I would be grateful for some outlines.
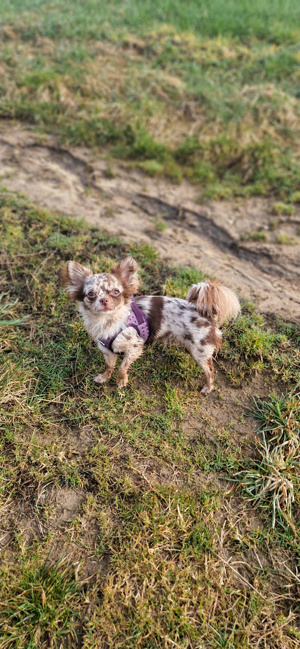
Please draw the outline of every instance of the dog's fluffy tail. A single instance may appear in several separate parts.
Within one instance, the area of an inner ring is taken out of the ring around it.
[[[214,319],[221,325],[225,321],[235,319],[241,310],[240,304],[238,298],[235,293],[228,288],[214,281],[207,281],[192,285],[188,292],[187,297],[188,302],[194,303],[200,315]]]

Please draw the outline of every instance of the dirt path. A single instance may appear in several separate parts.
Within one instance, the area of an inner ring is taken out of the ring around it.
[[[253,301],[262,312],[272,312],[285,318],[300,321],[300,212],[299,205],[292,216],[274,216],[270,209],[274,201],[260,198],[238,200],[234,202],[210,201],[204,204],[197,202],[198,188],[185,182],[175,185],[163,179],[152,178],[125,164],[110,164],[88,149],[62,147],[51,137],[38,136],[16,125],[3,121],[0,125],[0,182],[10,190],[25,193],[35,204],[76,217],[83,217],[92,224],[111,234],[118,235],[129,241],[144,242],[155,246],[161,256],[173,263],[193,266],[223,281],[237,292],[240,298]],[[244,238],[262,228],[265,235],[265,242],[255,242]],[[277,238],[282,237],[292,243],[278,244]]]

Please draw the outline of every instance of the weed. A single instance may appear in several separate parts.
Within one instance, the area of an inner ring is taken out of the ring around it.
[[[166,230],[167,226],[167,224],[161,219],[159,215],[156,217],[151,219],[154,225],[156,230],[160,232],[164,232]]]
[[[163,165],[155,159],[151,159],[153,160],[149,160],[140,163],[140,167],[150,175],[154,176],[161,173],[163,169]]]
[[[283,202],[278,202],[273,204],[272,208],[272,212],[275,214],[280,215],[284,214],[285,215],[293,215],[295,210],[294,205],[282,203]]]
[[[109,206],[105,209],[104,214],[104,216],[109,218],[113,218],[115,215],[114,209],[110,206]]]
[[[277,446],[272,448],[264,441],[259,451],[261,456],[259,460],[254,462],[246,469],[235,474],[249,499],[259,506],[268,509],[270,502],[272,507],[272,527],[275,528],[276,518],[276,513],[280,513],[296,532],[292,519],[292,504],[294,501],[294,484],[296,479],[293,472],[294,464],[293,462],[294,456],[291,452],[287,457],[282,446]]]
[[[258,398],[254,398],[254,406],[251,410],[251,414],[259,421],[258,431],[262,432],[267,436],[271,443],[276,443],[282,445],[288,445],[296,451],[299,443],[300,429],[300,395],[296,388],[292,393],[287,393],[284,397],[270,396],[268,401]]]
[[[266,241],[267,237],[266,238],[266,233],[261,231],[256,231],[258,232],[248,232],[243,234],[242,236],[242,240],[245,241],[252,241],[261,242]]]
[[[290,238],[288,235],[284,234],[280,235],[279,234],[276,238],[276,243],[280,244],[281,245],[294,245],[297,243],[295,239]]]
[[[295,499],[294,488],[299,486],[298,453],[300,430],[300,408],[298,385],[293,391],[280,398],[272,395],[268,401],[254,397],[254,407],[249,411],[259,422],[258,432],[262,434],[263,440],[259,448],[260,459],[250,463],[252,465],[235,475],[239,478],[247,496],[261,507],[268,508],[270,501],[272,505],[272,526],[275,527],[276,519],[276,514],[280,514],[297,536],[297,532],[292,517],[292,505]]]

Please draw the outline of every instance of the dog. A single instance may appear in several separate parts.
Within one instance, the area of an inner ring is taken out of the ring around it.
[[[128,256],[117,263],[109,273],[93,274],[91,270],[74,261],[68,261],[63,270],[63,282],[70,298],[77,301],[82,319],[88,333],[97,343],[99,349],[103,352],[107,368],[93,379],[100,384],[109,380],[115,367],[118,354],[124,354],[117,376],[117,387],[122,388],[128,383],[128,371],[133,362],[141,356],[145,344],[153,343],[158,340],[175,340],[187,350],[204,371],[206,382],[200,393],[207,395],[214,389],[214,371],[212,357],[222,346],[222,334],[218,326],[226,320],[235,319],[240,311],[240,303],[234,292],[215,281],[205,281],[191,286],[185,299],[163,296],[133,296],[137,294],[139,285],[138,264],[132,257]]]

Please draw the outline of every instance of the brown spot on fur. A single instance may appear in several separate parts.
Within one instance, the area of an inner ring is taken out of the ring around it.
[[[154,342],[154,341],[158,335],[161,325],[163,312],[164,302],[163,298],[159,296],[152,296],[151,299],[150,309],[148,317],[149,326],[150,330],[150,335],[148,341],[150,343]]]
[[[200,329],[204,327],[206,328],[210,326],[211,324],[212,323],[199,316],[197,319],[196,324],[196,326]]]
[[[127,302],[129,298],[129,297],[127,294],[125,297],[124,293],[126,292],[120,293],[118,295],[114,295],[112,290],[112,292],[109,293],[109,296],[112,300],[113,308],[117,308],[116,307],[123,302]],[[130,296],[131,298],[131,293]]]
[[[193,344],[194,344],[194,340],[193,336],[189,333],[186,333],[184,336],[184,340],[191,342]]]
[[[217,352],[222,349],[222,337],[220,331],[216,326],[212,325],[209,330],[207,335],[203,340],[202,342],[203,346],[208,345],[206,344],[213,345],[214,347],[216,352]]]
[[[83,287],[80,287],[76,293],[74,293],[73,297],[72,295],[72,299],[79,301],[83,301],[85,296],[84,294]]]

